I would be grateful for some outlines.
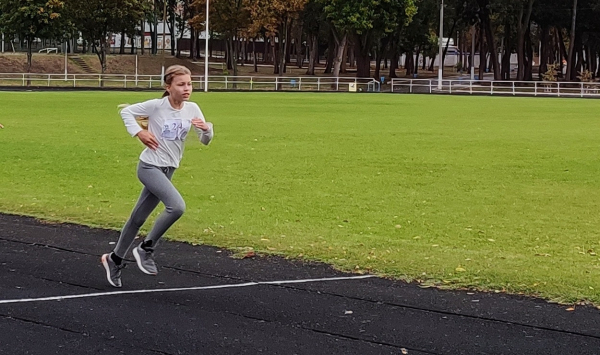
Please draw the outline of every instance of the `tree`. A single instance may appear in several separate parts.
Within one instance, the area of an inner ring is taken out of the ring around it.
[[[119,33],[123,31],[130,33],[134,32],[137,25],[143,19],[145,10],[149,5],[147,1],[140,0],[65,0],[73,21],[85,40],[91,43],[100,61],[102,75],[106,70],[106,53],[109,45],[108,36],[112,33]]]
[[[32,59],[32,44],[36,39],[41,38],[48,39],[59,38],[64,32],[67,22],[62,15],[64,8],[64,2],[57,0],[0,0],[0,28],[3,32],[19,36],[27,41],[27,72],[29,73],[31,69]]]
[[[285,71],[286,57],[289,47],[290,32],[294,21],[298,20],[301,12],[305,6],[308,0],[254,0],[249,7],[253,23],[257,23],[266,30],[267,35],[271,35],[271,43],[274,53],[274,74],[282,75]],[[275,51],[274,36],[277,36],[278,51]]]
[[[233,75],[236,76],[238,72],[237,66],[238,54],[238,49],[237,42],[239,39],[241,31],[248,27],[250,20],[250,13],[247,0],[212,0],[210,3],[210,30],[218,33],[226,39],[227,51],[227,68],[233,70]],[[192,2],[199,14],[192,18],[190,22],[191,26],[197,30],[204,30],[206,17],[205,10],[206,0],[197,0]]]
[[[573,76],[574,66],[574,57],[575,53],[574,49],[575,45],[576,30],[577,8],[577,0],[573,0],[572,20],[571,25],[570,35],[569,48],[567,63],[568,65],[566,74],[567,80],[572,80],[574,75]]]
[[[381,39],[382,35],[393,33],[397,26],[403,26],[409,23],[416,12],[415,0],[321,0],[324,5],[324,12],[332,27],[337,46],[336,56],[333,75],[338,76],[340,71],[341,63],[346,44],[350,40],[354,43],[357,60],[357,77],[370,77],[370,53],[375,42]]]
[[[317,0],[310,0],[307,4],[301,15],[301,18],[304,25],[304,31],[307,37],[309,56],[307,75],[315,75],[315,66],[318,62],[319,48],[319,35],[326,26],[325,18],[323,12],[323,4]]]
[[[525,70],[526,64],[525,60],[526,44],[526,37],[529,33],[530,21],[534,0],[519,0],[518,2],[517,31],[517,50],[518,62],[517,81],[521,81],[525,79]]]

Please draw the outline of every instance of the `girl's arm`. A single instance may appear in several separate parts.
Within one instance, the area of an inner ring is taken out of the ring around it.
[[[141,116],[145,117],[149,117],[155,109],[157,99],[126,106],[119,112],[122,118],[129,134],[133,137],[139,134],[143,130],[137,122],[135,118]],[[122,105],[121,107],[126,105]]]
[[[211,142],[214,135],[213,126],[212,122],[206,122],[200,118],[196,118],[192,120],[192,124],[200,140],[204,145],[208,145]]]
[[[202,144],[207,145],[212,141],[214,135],[213,124],[210,122],[206,122],[205,118],[202,112],[199,107],[195,105],[196,111],[194,114],[195,119],[192,119],[192,124]]]

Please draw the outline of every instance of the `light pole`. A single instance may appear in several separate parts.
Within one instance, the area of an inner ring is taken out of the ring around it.
[[[209,1],[211,0],[206,0],[206,12],[205,33],[205,65],[204,86],[204,91],[208,93],[208,87],[209,63],[208,59],[209,55],[208,56],[209,46]]]
[[[161,66],[161,84],[164,85],[165,65],[165,41],[166,33],[165,35],[166,27],[166,0],[164,1],[163,14],[163,20],[162,24],[163,28],[162,51],[161,58],[162,65]],[[158,38],[158,35],[155,36]],[[158,30],[158,28],[155,29]]]
[[[64,76],[64,81],[67,81],[68,79],[68,45],[67,41],[69,40],[65,40],[64,45],[64,72],[65,78]]]
[[[475,25],[473,25],[472,30],[472,35],[471,37],[472,41],[472,45],[470,57],[471,81],[473,81],[475,77],[474,75],[475,71],[474,63],[475,55],[475,33],[476,35],[475,29]]]
[[[442,47],[443,41],[443,14],[444,4],[443,0],[441,0],[440,13],[440,19],[439,40],[439,56],[438,77],[438,90],[442,90],[442,84],[443,64],[443,51]]]

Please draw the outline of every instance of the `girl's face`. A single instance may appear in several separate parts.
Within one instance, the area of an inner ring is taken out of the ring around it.
[[[166,90],[170,93],[170,95],[174,100],[179,101],[188,101],[190,96],[192,92],[192,84],[190,75],[178,75],[173,77],[171,84],[166,86]]]

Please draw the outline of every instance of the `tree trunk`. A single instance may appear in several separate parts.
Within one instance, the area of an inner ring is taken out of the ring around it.
[[[494,36],[492,31],[491,24],[489,17],[487,17],[485,21],[485,32],[488,52],[490,53],[490,58],[491,64],[493,68],[494,74],[494,80],[500,80],[501,76],[500,75],[500,71],[497,54],[494,42]]]
[[[354,68],[356,66],[356,62],[355,47],[354,48],[353,46],[348,48],[348,64],[350,68]]]
[[[430,65],[428,69],[428,71],[433,72],[434,72],[434,66],[436,57],[437,59],[437,54],[433,54],[433,57],[431,59]]]
[[[341,73],[347,73],[348,54],[349,48],[351,45],[350,43],[345,46],[344,52],[342,56],[341,67]]]
[[[280,24],[279,39],[279,76],[283,76],[286,70],[286,62],[288,54],[288,41],[289,23],[288,19],[284,19],[284,21]]]
[[[479,80],[484,80],[484,76],[486,63],[486,54],[484,48],[483,24],[480,24],[479,32],[479,49],[480,53],[479,58],[480,58],[479,69]]]
[[[419,64],[419,60],[421,48],[422,47],[418,46],[416,52],[415,58],[414,61],[414,65],[413,74],[418,74]]]
[[[102,87],[104,86],[103,77],[104,72],[105,74],[106,68],[106,51],[107,45],[106,36],[104,35],[100,40],[100,48],[94,48],[100,62],[101,68],[100,82],[100,86]]]
[[[284,45],[285,55],[283,63],[283,73],[287,73],[287,66],[291,61],[291,55],[292,47],[290,43],[291,42],[290,38],[291,36],[292,22],[294,21],[288,20],[286,27],[285,38],[285,43]]]
[[[196,35],[196,48],[195,57],[196,59],[200,59],[201,58],[201,54],[200,52],[201,48],[199,38],[200,40],[200,33],[199,29],[197,32],[195,29]]]
[[[334,33],[334,36],[336,44],[336,52],[334,60],[333,77],[339,77],[341,68],[341,63],[343,59],[343,56],[347,42],[347,35],[345,32],[341,37]]]
[[[331,30],[329,36],[328,46],[327,53],[326,66],[324,72],[324,74],[328,74],[332,73],[332,69],[334,64],[336,43],[335,41],[335,37],[333,33],[333,30]]]
[[[271,39],[272,58],[273,60],[274,74],[279,74],[280,71],[279,62],[280,64],[279,57],[282,54],[277,51],[275,44],[274,36],[272,36]]]
[[[299,69],[303,68],[303,64],[304,56],[302,52],[302,47],[301,34],[299,38],[298,36],[295,40],[296,60],[296,64]]]
[[[591,46],[589,49],[589,69],[594,79],[596,78],[597,60],[597,54],[596,50],[592,50]]]
[[[568,57],[567,61],[567,65],[566,80],[570,81],[574,80],[575,76],[573,72],[574,66],[574,59],[575,53],[574,49],[575,45],[575,40],[576,32],[575,34],[576,25],[577,3],[578,0],[573,0],[573,6],[571,26]]]
[[[309,35],[308,39],[309,49],[310,47],[309,54],[309,58],[308,69],[306,74],[309,75],[315,75],[315,72],[316,60],[318,57],[318,39],[317,35]]]
[[[171,27],[170,25],[171,49],[171,56],[175,56],[176,39],[175,34],[176,25],[174,9],[173,8],[170,15],[170,19]]]
[[[398,69],[399,55],[397,51],[394,51],[392,55],[392,56],[389,68],[389,77],[392,78],[397,78],[396,71]]]
[[[370,57],[371,43],[372,45],[371,36],[368,32],[364,34],[355,36],[355,53],[357,61],[357,72],[356,76],[359,78],[367,78],[371,77]]]
[[[375,54],[375,59],[376,63],[374,77],[376,78],[380,78],[381,64],[382,56],[380,52],[381,51],[376,51]]]
[[[151,30],[151,36],[152,40],[151,53],[155,55],[157,54],[158,50],[158,17],[156,13],[154,13],[154,24],[150,26]],[[154,8],[156,8],[156,0],[154,0],[154,4],[155,4]]]
[[[412,51],[408,51],[407,53],[406,51],[405,64],[404,64],[406,71],[406,76],[409,76],[413,74],[414,66],[414,55]]]
[[[32,44],[33,38],[31,38],[27,40],[27,73],[29,73],[31,72],[32,60]],[[29,87],[29,82],[28,85]]]
[[[120,34],[121,38],[119,52],[119,54],[125,54],[125,32],[123,29]]]
[[[233,40],[232,45],[232,58],[233,75],[236,76],[238,75],[238,66],[237,64],[239,56],[239,52],[238,51],[240,42],[237,36],[236,34],[236,36]]]
[[[530,18],[531,18],[532,8],[534,0],[528,0],[527,8],[520,7],[519,12],[517,24],[517,52],[518,60],[517,81],[522,81],[525,77],[525,70],[526,64],[525,62],[526,40],[525,36],[529,34]]]
[[[583,47],[581,37],[582,39],[581,32],[576,35],[575,47],[576,55],[575,67],[573,70],[574,79],[576,78],[578,74],[582,72],[585,65],[585,60],[583,54]]]
[[[540,37],[541,46],[539,58],[538,77],[539,80],[542,80],[543,74],[547,71],[548,57],[548,53],[549,43],[548,43],[550,39],[548,35],[548,29],[545,25],[540,27],[541,39]]]
[[[442,71],[443,69],[446,56],[450,41],[448,40],[443,50],[441,64]],[[454,31],[457,21],[455,20],[453,20],[453,24],[452,25],[449,33],[451,37]],[[425,68],[425,57],[424,60],[424,64],[423,71]]]
[[[145,53],[145,37],[146,39],[145,32],[145,18],[144,16],[141,22],[141,55],[144,55]]]
[[[258,72],[257,60],[256,47],[256,38],[254,38],[252,39],[253,47],[253,58],[254,72]]]
[[[528,81],[532,81],[533,63],[533,45],[531,39],[530,24],[529,24],[525,38],[526,38],[525,43],[525,52],[526,56],[524,76],[524,80]]]
[[[196,34],[197,32],[192,28],[190,28],[191,33],[190,40],[190,49],[189,58],[193,60],[194,59],[196,43]]]
[[[505,24],[505,33],[507,34],[505,37],[505,42],[503,51],[502,55],[501,74],[501,80],[510,80],[511,78],[510,69],[511,71],[510,65],[511,67],[510,59],[512,51],[512,45],[510,40],[511,38],[510,34],[511,32],[511,26],[510,21],[507,20]]]
[[[476,40],[476,26],[474,25],[473,24],[471,34],[472,32],[471,39],[471,49],[468,51],[470,52],[469,57],[469,70],[474,67],[475,52],[476,44],[475,46]],[[473,69],[473,71],[474,73],[474,69]]]
[[[229,70],[233,69],[232,65],[230,64],[232,63],[231,58],[232,54],[231,43],[231,37],[228,37],[225,42],[226,45],[225,60],[227,70]]]

